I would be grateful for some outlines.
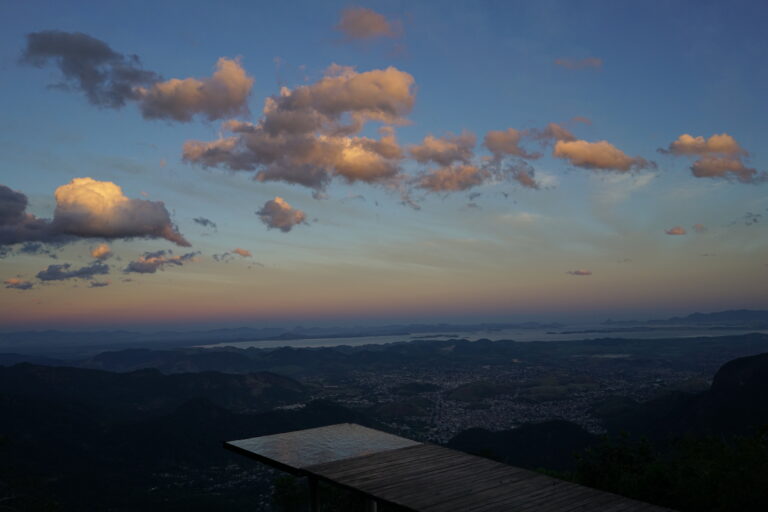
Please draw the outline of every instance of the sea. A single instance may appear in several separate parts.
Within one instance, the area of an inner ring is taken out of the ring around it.
[[[643,326],[610,328],[604,324],[598,325],[587,325],[541,328],[514,328],[453,332],[446,330],[429,333],[422,332],[411,334],[364,336],[354,337],[337,337],[287,340],[283,339],[267,339],[216,343],[197,346],[201,348],[211,348],[234,347],[243,349],[248,348],[268,348],[291,347],[298,348],[315,347],[356,346],[395,343],[422,340],[448,341],[463,339],[471,341],[486,339],[494,341],[503,340],[512,340],[520,342],[561,341],[609,338],[630,339],[660,339],[706,337],[740,335],[754,332],[768,334],[768,330],[743,329],[723,327],[670,326],[656,327]]]

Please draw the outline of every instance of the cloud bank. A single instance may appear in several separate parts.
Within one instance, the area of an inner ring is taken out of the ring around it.
[[[391,124],[407,123],[405,116],[412,110],[415,99],[412,76],[393,67],[359,73],[352,68],[333,65],[327,69],[324,77],[315,83],[294,89],[282,88],[280,95],[267,98],[260,121],[256,124],[230,120],[223,124],[223,129],[234,134],[209,142],[191,140],[184,143],[183,158],[186,162],[208,167],[221,167],[233,170],[257,171],[256,178],[260,181],[281,181],[321,190],[336,176],[348,182],[382,183],[392,180],[399,172],[399,162],[404,156],[391,127],[382,127],[380,139],[356,136],[369,121]]]

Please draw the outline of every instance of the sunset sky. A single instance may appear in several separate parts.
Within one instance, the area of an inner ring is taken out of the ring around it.
[[[768,309],[768,127],[767,2],[295,2],[25,2],[4,2],[0,30],[0,326],[7,329],[38,328],[175,327],[429,321],[451,322],[636,318],[737,308]]]

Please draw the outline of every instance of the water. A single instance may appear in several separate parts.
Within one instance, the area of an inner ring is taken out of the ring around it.
[[[225,347],[248,348],[272,348],[285,347],[304,348],[309,347],[356,346],[414,341],[425,339],[449,341],[453,339],[464,339],[475,341],[480,339],[501,340],[513,340],[521,342],[544,341],[564,341],[603,338],[641,339],[680,338],[710,336],[740,335],[755,332],[768,334],[768,330],[742,329],[710,329],[698,327],[662,327],[651,329],[647,327],[632,328],[618,327],[613,331],[606,325],[581,325],[542,329],[523,329],[519,328],[492,330],[481,330],[465,332],[452,332],[444,330],[432,333],[421,333],[410,335],[389,335],[336,338],[326,338],[287,340],[283,339],[230,342],[202,345],[201,348]]]

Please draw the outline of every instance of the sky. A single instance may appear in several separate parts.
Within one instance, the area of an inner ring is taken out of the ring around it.
[[[762,25],[768,14],[766,2],[301,2],[28,2],[3,2],[0,37],[0,325],[6,329],[217,326],[366,323],[632,319],[739,308],[768,308],[768,157],[765,150],[768,70],[768,38]]]

